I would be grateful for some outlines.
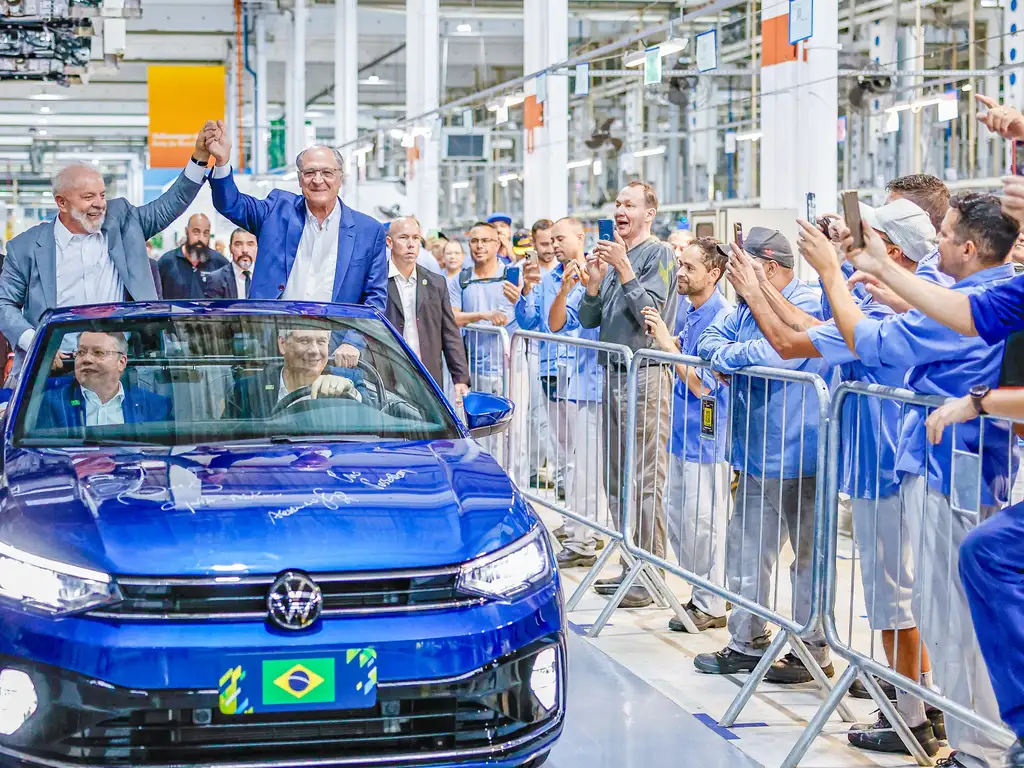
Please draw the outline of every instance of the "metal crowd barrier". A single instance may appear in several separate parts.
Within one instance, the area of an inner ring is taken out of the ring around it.
[[[546,416],[546,430],[541,432],[528,428],[510,430],[510,455],[525,457],[528,466],[525,472],[533,482],[520,483],[521,492],[533,502],[544,505],[563,516],[565,536],[560,546],[583,557],[585,562],[593,561],[583,580],[565,605],[573,611],[616,553],[627,570],[634,565],[635,559],[621,547],[621,532],[607,522],[610,498],[613,505],[621,496],[621,473],[627,441],[624,429],[616,429],[604,406],[608,389],[625,392],[631,352],[628,347],[592,340],[519,330],[512,336],[511,379],[514,388],[523,378],[539,373]],[[691,622],[653,567],[642,575],[661,607],[672,607],[684,622]],[[588,636],[597,637],[607,623],[612,610],[608,610],[588,629]],[[523,364],[526,347],[534,358],[529,366]]]
[[[702,376],[701,392],[711,389],[715,380],[706,360],[645,349],[633,355],[629,373],[624,490],[624,513],[620,522],[625,550],[636,558],[636,563],[606,609],[610,613],[634,583],[643,564],[668,571],[690,583],[695,590],[733,604],[728,626],[734,642],[742,643],[741,653],[764,653],[719,724],[731,726],[787,643],[811,673],[825,696],[832,688],[821,667],[828,653],[820,622],[818,594],[824,577],[813,556],[824,507],[826,443],[830,399],[825,381],[813,373],[751,367],[732,377],[729,387],[714,386],[714,392],[701,398],[700,427],[711,444],[708,456],[702,444],[693,464],[716,464],[727,455],[739,477],[734,501],[729,493],[719,493],[712,478],[708,504],[700,504],[700,479],[695,490],[682,483],[683,491],[699,494],[696,503],[665,506],[656,499],[662,457],[655,451],[661,440],[668,382],[664,367],[688,366]],[[668,532],[706,527],[704,558],[681,546],[670,561],[659,538]],[[790,566],[793,588],[791,606],[784,606],[778,595],[786,550],[783,529],[787,530],[794,560]],[[713,574],[715,558],[722,553],[721,535],[725,537],[723,569]],[[718,415],[726,396],[725,436]],[[785,458],[795,438],[798,455],[794,461]],[[837,701],[843,719],[853,723],[852,713]],[[681,439],[687,447],[689,421],[684,418]],[[819,440],[807,433],[807,421],[817,426]],[[769,643],[767,625],[772,624],[780,629]],[[795,435],[783,428],[790,423],[800,423]],[[724,520],[728,520],[725,531],[713,529]],[[693,519],[671,519],[685,516],[688,509]]]
[[[793,749],[785,765],[796,765],[857,677],[921,766],[933,763],[876,681],[876,677],[944,712],[951,746],[983,752],[990,765],[1001,764],[1001,755],[1015,738],[1002,724],[984,661],[981,657],[958,569],[958,550],[963,537],[995,512],[1018,478],[1016,443],[1007,420],[983,418],[976,441],[970,423],[945,428],[951,447],[923,445],[925,465],[949,457],[949,494],[927,486],[925,477],[906,477],[897,492],[882,496],[882,430],[899,430],[907,418],[923,420],[944,399],[877,385],[844,382],[833,395],[828,452],[828,486],[818,554],[825,576],[821,592],[823,625],[829,646],[849,664]],[[848,553],[838,537],[838,495],[843,477],[854,490],[854,515],[855,534],[864,539]],[[892,667],[882,651],[881,630],[919,631],[918,645],[893,641]],[[917,671],[927,650],[935,688],[922,685],[920,674],[900,674],[901,653],[908,654],[902,665]],[[876,482],[865,487],[858,475],[873,465]],[[842,445],[843,425],[855,426],[853,445]]]
[[[510,338],[506,328],[488,323],[473,323],[462,328],[470,376],[470,390],[499,395],[512,399],[516,408],[513,418],[512,429],[523,428],[525,412],[528,408],[528,393],[517,392],[510,388]],[[521,480],[509,449],[509,435],[505,433],[481,439],[482,446],[494,457],[517,483]]]

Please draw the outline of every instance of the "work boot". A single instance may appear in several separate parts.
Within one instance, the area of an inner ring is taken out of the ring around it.
[[[727,624],[727,617],[715,617],[708,614],[695,606],[691,601],[683,606],[692,621],[698,630],[702,632],[708,629],[725,627]],[[674,615],[670,620],[668,626],[671,631],[682,632],[687,631],[681,619]]]
[[[619,607],[628,609],[639,608],[649,607],[654,601],[650,594],[644,587],[636,585],[630,588],[619,604]]]
[[[948,756],[935,762],[935,768],[967,768],[967,766],[957,759],[957,752],[955,751]]]
[[[559,569],[568,568],[585,567],[589,568],[595,564],[597,559],[595,555],[583,555],[568,549],[564,549],[556,555],[556,562]]]
[[[811,682],[814,678],[804,664],[794,653],[790,652],[781,659],[774,662],[764,678],[766,682],[789,685]],[[828,678],[834,677],[834,666],[830,663],[822,669]]]
[[[850,687],[849,693],[853,698],[862,699],[870,699],[871,697],[859,676]],[[890,683],[875,677],[875,682],[880,686],[884,695],[891,701],[896,702],[896,691],[894,686]]]
[[[556,539],[559,543],[563,543],[569,539],[569,534],[563,523],[562,525],[555,529],[552,534]]]
[[[944,713],[940,709],[926,705],[926,714],[932,725],[936,738],[940,741],[947,741],[946,729],[944,721]]]
[[[618,589],[625,577],[626,573],[623,569],[617,576],[611,578],[597,579],[594,584],[596,593],[610,597]]]
[[[878,711],[876,720],[872,725],[854,724],[848,733],[848,739],[853,747],[870,751],[911,755],[910,751],[901,739],[884,714]],[[931,721],[926,719],[922,724],[910,728],[912,733],[928,756],[933,756],[938,751],[939,747]]]
[[[695,657],[694,664],[696,670],[703,673],[724,675],[728,674],[751,673],[760,661],[761,657],[744,654],[727,647],[717,652],[700,654]]]

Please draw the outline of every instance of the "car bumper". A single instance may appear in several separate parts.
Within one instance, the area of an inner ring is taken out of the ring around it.
[[[39,701],[35,712],[14,734],[0,737],[0,766],[215,766],[219,768],[365,766],[518,766],[548,749],[561,733],[565,702],[565,639],[558,584],[554,582],[530,596],[510,604],[488,604],[446,613],[323,621],[319,631],[283,635],[256,623],[139,625],[83,619],[49,621],[17,614],[22,626],[11,626],[8,610],[0,618],[0,669],[19,669],[30,675]],[[267,656],[304,658],[370,646],[376,650],[379,674],[377,700],[369,709],[308,708],[298,712],[267,712],[230,716],[221,711],[219,679],[229,664]],[[531,671],[538,654],[551,647],[557,654],[557,698],[547,709],[531,688]]]

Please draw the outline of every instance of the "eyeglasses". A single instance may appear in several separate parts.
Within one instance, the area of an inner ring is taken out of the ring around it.
[[[314,181],[318,173],[326,183],[332,183],[338,176],[340,172],[336,169],[312,169],[308,170],[304,170],[300,173],[304,181],[309,182]]]
[[[481,245],[485,245],[489,244],[498,243],[499,241],[493,238],[488,238],[484,239],[470,239],[469,243],[471,247]]]
[[[104,360],[111,357],[121,356],[123,353],[116,350],[108,350],[88,348],[79,348],[77,351],[77,357],[93,357],[99,360]]]

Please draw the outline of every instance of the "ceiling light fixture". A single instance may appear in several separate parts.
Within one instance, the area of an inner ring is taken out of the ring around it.
[[[507,183],[511,181],[519,180],[519,173],[509,173],[507,174],[499,175],[497,178],[498,181],[502,183]]]
[[[64,100],[68,98],[66,95],[53,93],[44,93],[35,94],[29,97],[31,100],[42,101],[53,101]]]
[[[459,33],[464,34],[471,33],[473,30],[472,25],[468,23],[461,23],[457,25],[456,30]]]
[[[451,184],[451,189],[468,189],[471,185],[469,181],[458,181]]]
[[[688,38],[672,38],[657,45],[660,58],[665,58],[676,53],[678,53],[685,49],[688,43]],[[643,67],[646,57],[646,50],[639,50],[628,54],[623,59],[623,66],[629,68]]]
[[[633,157],[645,157],[663,154],[666,150],[666,146],[662,145],[660,146],[651,147],[633,151]]]
[[[591,165],[593,161],[592,159],[584,159],[567,163],[567,169],[575,169],[587,167]]]
[[[737,142],[742,141],[759,141],[762,137],[762,131],[752,131],[754,132],[742,133],[736,133],[735,139]]]

